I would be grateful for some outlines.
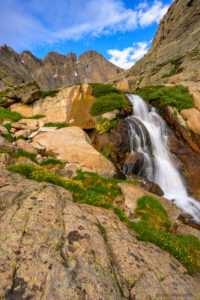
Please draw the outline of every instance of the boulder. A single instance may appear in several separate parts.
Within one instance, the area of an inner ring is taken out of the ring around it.
[[[0,150],[8,152],[12,154],[16,154],[17,150],[17,148],[5,138],[1,136],[0,137]]]
[[[26,141],[22,139],[18,139],[20,140],[17,140],[17,146],[18,148],[28,152],[37,154],[37,152],[35,148],[29,143]]]
[[[38,85],[34,80],[33,82],[29,82],[21,85],[17,88],[13,88],[6,96],[8,99],[16,99],[16,101],[20,101],[25,104],[30,103],[38,99],[39,99],[41,93]]]
[[[178,219],[181,213],[181,209],[172,204],[172,202],[168,200],[167,199],[151,193],[141,188],[140,186],[126,183],[117,183],[120,188],[124,197],[124,203],[122,207],[124,211],[127,215],[129,217],[134,217],[134,212],[137,206],[137,200],[142,197],[146,195],[150,196],[158,200],[165,208],[168,214],[171,224],[174,225]]]
[[[116,170],[112,163],[108,160],[102,155],[94,149],[89,138],[85,132],[77,127],[74,126],[70,127],[64,128],[51,132],[42,133],[33,138],[33,141],[39,143],[46,148],[46,155],[55,157],[63,161],[71,163],[78,163],[83,170],[85,170],[97,173],[102,176],[107,177],[114,177]]]
[[[123,165],[123,171],[124,171],[126,175],[136,174],[140,174],[139,173],[144,163],[144,158],[142,154],[142,153],[133,152],[129,154]]]
[[[36,149],[39,154],[44,155],[45,155],[45,152],[46,148],[38,142],[32,142],[30,145],[35,149]]]
[[[22,135],[23,136],[26,138],[28,138],[28,137],[30,134],[30,130],[20,130],[15,133],[15,137],[17,138]]]
[[[3,134],[7,134],[8,132],[8,131],[4,126],[0,125],[0,135],[2,133]]]

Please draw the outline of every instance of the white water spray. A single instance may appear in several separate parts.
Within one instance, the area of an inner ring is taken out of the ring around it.
[[[126,94],[133,107],[133,115],[127,118],[130,128],[130,133],[131,151],[135,150],[139,153],[142,153],[143,156],[147,165],[147,170],[146,175],[147,179],[156,183],[161,187],[164,193],[164,197],[170,200],[174,200],[176,205],[182,209],[184,213],[187,213],[193,216],[194,220],[198,223],[200,223],[200,203],[188,196],[186,189],[182,180],[181,176],[172,159],[168,147],[168,137],[166,125],[164,121],[154,108],[150,110],[148,106],[142,98],[136,95]],[[151,146],[151,153],[144,143],[144,132],[140,133],[141,129],[137,132],[135,131],[135,127],[131,126],[133,121],[138,122],[139,126],[142,123],[146,129],[150,138]],[[133,138],[135,139],[134,146],[133,150]],[[152,164],[154,167],[154,173],[152,170]]]

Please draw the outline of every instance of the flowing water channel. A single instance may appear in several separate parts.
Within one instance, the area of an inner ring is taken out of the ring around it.
[[[142,163],[140,169],[139,167],[138,175],[146,177],[147,179],[156,183],[160,186],[164,193],[164,197],[175,202],[176,205],[182,209],[184,213],[187,213],[193,216],[195,222],[200,223],[200,203],[193,198],[189,197],[182,178],[170,153],[168,146],[168,137],[167,128],[165,122],[153,107],[149,107],[143,99],[137,95],[127,94],[127,96],[133,107],[133,111],[132,115],[126,118],[130,128],[129,132],[130,146],[131,152],[136,152],[142,155]],[[129,169],[123,170],[127,176],[129,171]]]

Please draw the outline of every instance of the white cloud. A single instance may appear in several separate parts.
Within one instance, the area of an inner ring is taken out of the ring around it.
[[[159,22],[160,20],[164,15],[167,11],[169,6],[167,5],[163,5],[161,1],[159,1],[155,0],[155,1],[152,7],[149,7],[149,6],[141,8],[138,13],[139,24],[143,27],[148,26],[154,22],[160,23]]]
[[[66,40],[78,40],[90,36],[97,36],[119,32],[124,32],[137,29],[140,26],[148,26],[155,22],[158,22],[167,9],[168,5],[163,5],[161,1],[155,0],[151,8],[146,1],[140,3],[136,9],[129,9],[125,7],[124,0],[101,0],[101,2],[94,0],[59,0],[55,1],[45,0],[31,0],[27,1],[17,0],[7,0],[1,2],[0,35],[0,43],[7,43],[17,50],[21,50],[26,47],[30,49],[40,46]]]
[[[112,56],[111,57],[110,62],[124,69],[128,69],[133,66],[135,62],[144,56],[144,54],[146,54],[148,50],[148,43],[144,42],[133,43],[133,47],[129,47],[122,50],[113,49],[107,50],[107,53]]]

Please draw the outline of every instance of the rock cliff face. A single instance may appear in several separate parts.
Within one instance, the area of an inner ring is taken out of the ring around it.
[[[53,52],[48,53],[46,57],[42,60],[36,57],[28,51],[21,52],[23,54],[18,54],[11,48],[5,45],[0,48],[0,88],[6,87],[9,84],[20,84],[24,82],[35,80],[43,90],[48,90],[70,85],[74,83],[81,82],[85,83],[90,82],[104,82],[115,76],[122,71],[122,69],[114,65],[105,59],[102,55],[95,51],[90,51],[83,53],[77,60],[76,54],[70,52],[67,56]]]
[[[195,96],[200,108],[200,95],[199,91],[200,73],[200,5],[199,0],[176,0],[170,7],[167,13],[161,21],[157,33],[147,54],[140,60],[129,70],[122,73],[111,81],[113,83],[126,90],[132,90],[144,86],[162,84],[179,84],[189,86],[190,90]]]

